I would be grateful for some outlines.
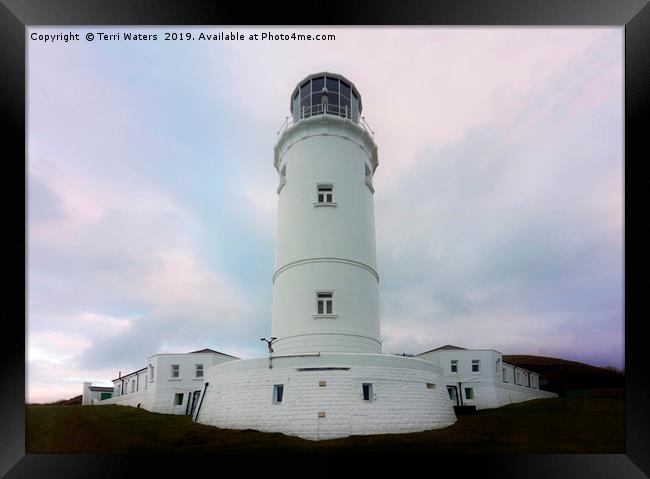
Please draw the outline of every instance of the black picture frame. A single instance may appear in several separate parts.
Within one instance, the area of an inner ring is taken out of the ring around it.
[[[269,2],[228,4],[220,2],[153,0],[118,0],[110,2],[95,0],[2,0],[0,6],[2,109],[5,145],[4,167],[9,169],[10,184],[26,187],[25,64],[27,26],[142,25],[311,25],[316,17],[321,25],[436,25],[489,26],[512,25],[619,26],[625,29],[625,172],[647,159],[648,122],[643,111],[650,103],[650,7],[647,0],[470,0],[342,2],[338,8],[318,8],[318,14],[292,21],[286,12],[305,12],[299,4]],[[544,477],[635,478],[650,477],[650,422],[648,384],[650,377],[650,362],[644,356],[643,314],[640,305],[640,285],[627,279],[646,262],[636,260],[641,250],[625,225],[625,317],[626,437],[624,454],[522,455],[465,455],[458,457],[434,455],[409,459],[409,463],[384,457],[366,461],[352,461],[365,468],[382,468],[394,464],[399,472],[410,474],[438,474],[448,465],[453,476]],[[4,318],[4,353],[0,368],[3,388],[0,397],[0,472],[8,477],[123,477],[141,473],[165,477],[174,470],[186,477],[204,469],[213,473],[224,473],[225,456],[207,457],[168,456],[161,460],[137,456],[97,455],[25,455],[25,418],[26,256],[26,204],[17,202],[14,192],[4,200],[13,228],[2,236],[12,249],[6,256],[16,274],[10,276],[13,284],[23,284],[25,296],[10,294],[11,313]],[[268,461],[237,460],[238,473],[290,472],[293,462],[275,458]],[[325,461],[301,456],[302,467],[312,467],[312,474],[339,468],[337,461]],[[626,180],[625,203],[630,204],[631,189]],[[416,459],[425,469],[418,471],[413,463]],[[18,327],[10,331],[7,326],[12,323]]]

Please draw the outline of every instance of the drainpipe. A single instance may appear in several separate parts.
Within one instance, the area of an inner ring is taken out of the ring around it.
[[[199,404],[197,408],[197,411],[195,415],[194,420],[195,422],[198,418],[198,417],[206,391],[208,386],[209,386],[209,382],[206,382],[204,386],[203,395],[202,393],[201,398]]]

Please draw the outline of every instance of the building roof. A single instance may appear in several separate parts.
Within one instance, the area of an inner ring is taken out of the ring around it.
[[[187,354],[207,353],[219,354],[222,355],[239,359],[234,356],[229,355],[218,351],[212,350],[214,349],[205,348],[205,349],[194,351],[193,351]]]
[[[94,386],[90,386],[89,389],[90,391],[103,392],[113,392],[115,388],[111,387],[104,387]]]
[[[417,354],[419,355],[424,354],[435,351],[444,350],[466,350],[468,349],[452,345],[445,345],[440,347]]]
[[[112,381],[121,380],[122,380],[128,377],[143,371],[147,369],[147,367],[145,367],[143,368],[138,370],[124,375],[119,376],[119,377],[112,380]]]

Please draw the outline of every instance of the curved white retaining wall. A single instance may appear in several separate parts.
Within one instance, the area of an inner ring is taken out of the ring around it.
[[[323,354],[318,357],[274,358],[272,370],[268,368],[268,359],[258,359],[235,361],[210,368],[206,379],[209,383],[196,422],[223,428],[236,429],[253,429],[265,432],[278,432],[313,440],[329,439],[357,435],[413,432],[446,427],[455,423],[456,419],[439,367],[427,362],[411,358],[370,354]],[[278,384],[284,385],[283,401],[277,405],[273,401],[273,387]],[[372,401],[363,401],[362,383],[372,383],[373,394]],[[322,370],[300,371],[299,368],[320,368],[348,366],[349,370]],[[435,384],[435,388],[428,388],[426,383]]]

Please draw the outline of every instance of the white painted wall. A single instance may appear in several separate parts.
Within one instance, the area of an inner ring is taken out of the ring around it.
[[[443,371],[446,384],[450,386],[455,386],[462,395],[462,405],[475,405],[477,410],[498,407],[511,403],[540,398],[557,397],[557,394],[539,390],[539,375],[521,368],[516,368],[520,373],[520,384],[514,384],[515,367],[507,363],[503,363],[502,354],[493,350],[440,350],[420,354],[415,357],[439,364]],[[458,360],[458,373],[451,373],[451,360]],[[472,371],[472,360],[480,360],[480,365],[478,373]],[[467,399],[465,388],[473,388],[474,399]],[[503,381],[503,368],[506,369],[506,382]],[[532,387],[528,387],[528,377],[530,373]]]
[[[298,122],[284,133],[276,146],[275,164],[279,171],[286,167],[286,181],[278,196],[278,219],[273,298],[272,335],[278,338],[273,350],[283,354],[317,352],[355,352],[378,353],[381,349],[378,304],[373,195],[365,180],[365,165],[376,168],[376,145],[365,130],[352,122],[332,115],[319,115]],[[334,291],[334,318],[316,318],[316,293],[320,290]],[[318,182],[334,184],[334,206],[315,206]]]

